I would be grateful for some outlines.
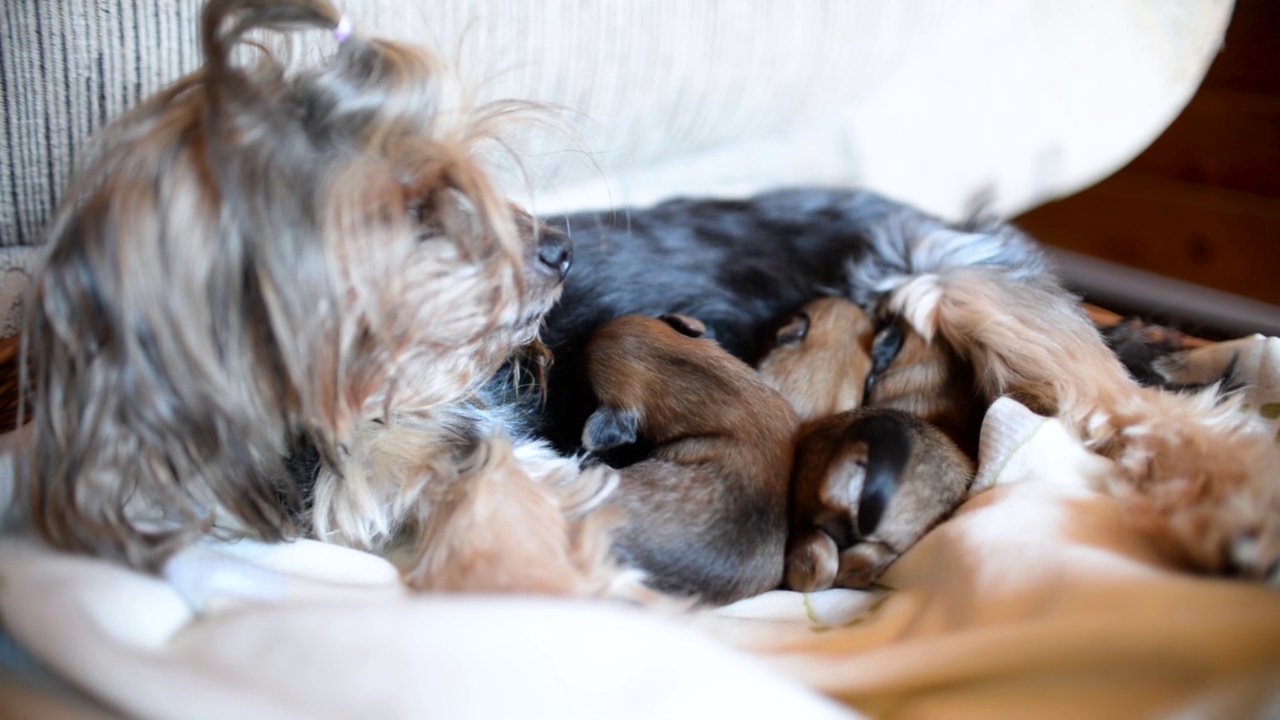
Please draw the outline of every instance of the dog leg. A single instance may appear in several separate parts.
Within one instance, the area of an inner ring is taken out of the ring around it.
[[[576,520],[567,517],[564,500],[555,488],[538,482],[521,468],[508,441],[496,439],[485,444],[479,464],[442,494],[432,493],[422,499],[421,524],[416,552],[417,564],[404,572],[408,584],[422,590],[477,592],[528,592],[552,595],[583,596],[611,595],[619,586],[621,573],[608,556],[608,517],[592,512]]]
[[[1206,571],[1280,580],[1280,454],[1271,435],[1241,409],[1239,397],[1221,397],[1216,386],[1194,393],[1174,393],[1138,386],[1110,351],[1073,296],[1048,280],[1015,283],[994,272],[965,269],[918,277],[900,287],[889,300],[890,308],[908,320],[926,339],[945,342],[974,367],[977,384],[988,402],[1003,394],[1013,396],[1039,412],[1056,416],[1090,448],[1116,461],[1122,473],[1105,488],[1126,504],[1133,518],[1142,523],[1189,565]]]

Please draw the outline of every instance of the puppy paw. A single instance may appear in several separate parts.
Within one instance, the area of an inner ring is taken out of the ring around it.
[[[882,543],[875,541],[866,541],[849,548],[841,553],[839,559],[839,569],[835,582],[836,587],[855,589],[868,589],[900,555]]]
[[[617,408],[602,404],[588,419],[585,425],[582,438],[582,446],[591,453],[601,453],[637,442],[639,430],[639,414],[632,410]]]
[[[827,535],[821,531],[813,530],[790,543],[785,562],[784,586],[789,589],[801,592],[812,592],[833,587],[839,566],[839,553],[835,542]]]

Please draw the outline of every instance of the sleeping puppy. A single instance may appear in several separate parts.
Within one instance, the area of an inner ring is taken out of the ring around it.
[[[773,347],[759,364],[758,371],[767,383],[779,391],[791,404],[802,422],[827,417],[862,405],[867,379],[873,369],[873,359],[869,352],[874,331],[870,317],[857,305],[843,298],[823,297],[810,302],[790,318],[776,331]]]
[[[900,410],[868,408],[846,412],[806,425],[798,442],[793,477],[790,537],[786,554],[785,587],[806,592],[835,587],[868,588],[895,560],[962,503],[973,480],[973,462],[938,429]]]
[[[829,297],[812,301],[779,328],[773,348],[760,362],[761,377],[790,401],[805,425],[799,440],[792,482],[791,530],[786,563],[786,587],[806,592],[835,586],[866,588],[903,552],[961,503],[972,481],[973,463],[942,430],[913,416],[915,410],[937,420],[950,420],[973,392],[962,386],[953,387],[959,363],[938,363],[939,355],[926,352],[917,335],[904,334],[895,323],[875,334],[870,317],[849,300]],[[892,406],[857,410],[863,401],[877,394]],[[949,393],[936,393],[941,380]]]
[[[600,403],[585,425],[581,442],[588,451],[620,467],[621,480],[610,501],[625,512],[625,522],[615,535],[615,550],[624,561],[647,572],[653,588],[721,605],[780,586],[787,531],[787,493],[798,421],[785,399],[764,384],[749,366],[730,356],[705,336],[703,323],[684,316],[645,317],[627,316],[607,324],[594,335],[585,352],[586,376]]]
[[[985,408],[974,390],[972,371],[943,343],[928,344],[907,324],[887,315],[874,318],[848,299],[824,296],[809,303],[783,323],[776,332],[772,346],[757,368],[769,385],[790,401],[803,423],[867,405],[900,409],[939,428],[972,457],[976,457],[978,431]]]

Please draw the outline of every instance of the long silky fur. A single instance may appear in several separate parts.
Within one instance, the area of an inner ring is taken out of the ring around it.
[[[1090,448],[1116,461],[1120,471],[1104,488],[1129,506],[1131,516],[1148,527],[1191,566],[1207,571],[1276,580],[1280,548],[1280,453],[1269,430],[1241,409],[1239,396],[1222,393],[1217,385],[1197,391],[1177,392],[1139,386],[1109,350],[1075,298],[1046,276],[1026,282],[991,269],[953,268],[943,272],[918,276],[898,286],[888,304],[926,338],[947,344],[974,367],[978,387],[988,401],[1007,393],[1041,412],[1056,416]]]
[[[540,590],[583,593],[607,586],[618,577],[600,549],[608,530],[575,499],[602,491],[607,481],[579,476],[572,459],[529,475],[519,458],[539,449],[514,447],[477,398],[482,387],[512,355],[536,341],[539,323],[561,289],[529,268],[540,241],[490,183],[475,157],[509,121],[512,104],[472,107],[453,95],[438,60],[419,48],[356,35],[336,44],[317,62],[299,64],[266,49],[289,30],[332,30],[341,16],[324,0],[210,0],[201,19],[204,66],[109,126],[52,223],[47,261],[39,274],[27,334],[35,429],[27,481],[33,525],[54,545],[155,568],[178,546],[208,532],[273,541],[314,533],[327,540],[378,550],[405,531],[426,530],[424,543],[463,548],[467,533],[489,533],[495,553],[524,548],[519,529],[540,533],[552,561],[574,569],[557,588],[525,575]],[[457,577],[494,568],[422,546],[423,562],[410,579],[422,587],[517,586],[522,581]],[[298,446],[312,447],[321,460],[312,503],[296,486],[285,457]],[[524,518],[500,536],[481,521],[505,487],[530,505],[503,516]],[[445,507],[475,515],[444,518]]]

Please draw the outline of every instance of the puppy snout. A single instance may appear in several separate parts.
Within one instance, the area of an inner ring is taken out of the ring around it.
[[[541,268],[562,280],[566,277],[572,264],[573,251],[572,242],[566,235],[551,231],[544,231],[539,240],[537,259]]]

